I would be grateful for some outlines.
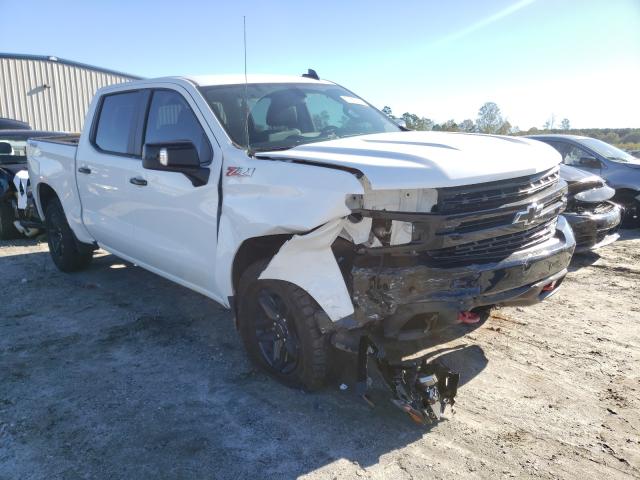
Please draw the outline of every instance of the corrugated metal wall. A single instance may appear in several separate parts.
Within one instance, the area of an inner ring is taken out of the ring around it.
[[[0,117],[10,118],[28,122],[34,129],[71,132],[80,132],[83,126],[85,115],[96,90],[104,86],[131,80],[132,78],[115,74],[93,70],[79,66],[49,61],[0,57]]]

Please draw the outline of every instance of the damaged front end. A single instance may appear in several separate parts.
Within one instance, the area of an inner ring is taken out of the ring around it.
[[[473,316],[466,313],[479,307],[495,305],[525,305],[538,302],[554,293],[566,274],[576,244],[571,230],[561,214],[566,205],[567,187],[556,168],[538,174],[507,180],[466,186],[416,190],[372,191],[348,197],[351,216],[311,232],[311,246],[318,232],[324,230],[339,268],[343,282],[324,281],[303,269],[295,273],[284,271],[285,259],[289,266],[294,257],[275,257],[260,278],[292,279],[290,275],[299,275],[293,282],[308,290],[329,316],[319,323],[321,330],[330,335],[334,346],[358,356],[361,387],[368,357],[374,358],[394,396],[394,403],[416,420],[426,423],[436,420],[446,405],[454,402],[458,376],[441,364],[425,362],[419,353],[433,344],[434,334]],[[327,258],[318,253],[315,259],[309,256],[309,250],[298,245],[297,265],[317,265],[320,260],[327,269]],[[351,303],[348,315],[335,315],[336,304],[346,293]],[[325,304],[313,293],[326,287],[331,292]],[[307,236],[295,236],[281,251],[295,247]]]
[[[568,183],[568,203],[564,215],[572,228],[576,241],[576,254],[594,250],[614,242],[619,238],[618,230],[622,216],[622,208],[611,200],[615,194],[615,190],[607,186],[601,177],[585,173],[574,168],[562,165],[561,175]]]
[[[8,164],[0,168],[0,202],[6,202],[12,215],[12,223],[16,231],[28,237],[33,237],[40,233],[44,228],[37,212],[31,189],[28,172],[24,165],[20,164]]]
[[[370,331],[400,357],[410,353],[399,347],[406,343],[408,350],[415,349],[415,342],[430,336],[434,330],[457,322],[460,313],[479,307],[498,304],[521,305],[535,303],[552,294],[563,279],[574,249],[573,235],[565,220],[559,215],[566,206],[566,186],[555,169],[539,174],[510,180],[459,187],[442,188],[427,194],[423,192],[415,193],[419,198],[414,201],[418,211],[372,209],[366,198],[351,198],[353,213],[349,221],[363,222],[371,218],[371,240],[349,249],[353,243],[336,242],[334,248],[354,303],[354,314],[335,323],[346,332]]]

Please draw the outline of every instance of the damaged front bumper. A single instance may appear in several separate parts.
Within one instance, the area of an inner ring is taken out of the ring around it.
[[[606,202],[597,209],[590,211],[586,210],[582,212],[565,212],[565,216],[573,231],[576,241],[576,253],[580,253],[597,249],[613,242],[619,238],[618,229],[621,219],[622,210],[620,206],[612,202]]]
[[[353,316],[340,320],[335,324],[344,330],[336,335],[336,341],[345,345],[349,343],[350,332],[357,336],[364,330],[373,331],[379,343],[392,344],[398,342],[418,340],[428,336],[434,331],[457,322],[459,312],[487,305],[526,305],[536,303],[553,294],[564,278],[575,247],[575,240],[571,229],[562,215],[557,221],[555,235],[543,243],[529,249],[516,252],[503,260],[493,263],[481,263],[451,268],[433,267],[419,264],[400,267],[354,267],[352,271],[355,312]]]

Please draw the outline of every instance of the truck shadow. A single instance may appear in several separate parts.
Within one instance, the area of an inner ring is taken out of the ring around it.
[[[29,452],[41,452],[35,460],[55,472],[63,471],[100,478],[117,471],[121,477],[141,478],[153,471],[174,478],[243,478],[251,476],[293,478],[345,459],[364,467],[378,463],[381,456],[419,440],[433,428],[416,425],[392,405],[384,385],[376,378],[370,392],[377,405],[372,409],[356,396],[352,387],[342,391],[335,377],[324,390],[311,394],[284,387],[252,367],[247,360],[230,313],[205,298],[110,255],[99,255],[88,270],[69,276],[50,268],[34,272],[30,266],[46,264],[48,252],[36,252],[11,259],[10,274],[29,279],[21,288],[21,298],[9,298],[3,305],[5,341],[1,344],[8,369],[0,374],[0,382],[8,387],[0,402],[10,417],[23,419],[8,430],[8,456],[31,459],[20,449],[29,444]],[[480,346],[461,344],[434,349],[430,354],[461,373],[463,385],[483,370],[488,362]],[[437,341],[458,339],[475,327],[457,326]]]

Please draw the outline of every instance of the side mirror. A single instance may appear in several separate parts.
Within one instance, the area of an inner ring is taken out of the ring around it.
[[[601,164],[599,160],[593,157],[588,156],[590,157],[581,157],[579,161],[579,165],[582,166],[590,168],[599,169],[601,168]]]
[[[188,141],[176,141],[176,142],[145,144],[143,148],[143,168],[153,170],[176,172],[182,173],[189,178],[194,186],[200,186],[206,184],[208,180],[210,171],[207,167],[201,167],[198,152],[192,142]]]
[[[407,128],[407,126],[406,121],[402,118],[394,118],[393,120],[396,124],[402,128]]]
[[[143,150],[143,167],[147,169],[156,170],[179,171],[183,169],[197,168],[200,167],[198,153],[192,142],[184,141],[179,142],[150,144],[145,144]]]

